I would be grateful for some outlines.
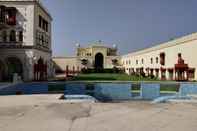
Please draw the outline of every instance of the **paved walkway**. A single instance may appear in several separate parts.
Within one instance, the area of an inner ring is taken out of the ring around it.
[[[61,95],[41,95],[27,96],[0,96],[0,131],[196,131],[197,127],[197,104],[185,103],[177,103],[155,104],[150,104],[150,102],[136,101],[121,103],[74,103],[76,104],[67,103],[63,100],[57,100]]]

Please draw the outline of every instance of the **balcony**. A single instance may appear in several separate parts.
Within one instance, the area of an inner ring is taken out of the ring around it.
[[[14,7],[10,7],[0,6],[0,29],[9,28],[7,27],[16,25],[16,17],[17,9]]]
[[[23,42],[0,42],[0,48],[22,48],[23,44]]]

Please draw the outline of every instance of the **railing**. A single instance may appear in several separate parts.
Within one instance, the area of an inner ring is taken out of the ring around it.
[[[6,48],[13,47],[19,47],[23,46],[23,42],[0,42],[0,48],[3,48],[8,47]]]

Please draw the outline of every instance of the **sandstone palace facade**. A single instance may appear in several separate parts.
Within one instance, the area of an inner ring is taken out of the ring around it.
[[[197,32],[189,35],[169,41],[156,46],[127,54],[121,56],[117,54],[117,46],[110,48],[100,43],[93,44],[89,47],[83,48],[78,45],[76,55],[76,57],[67,57],[55,58],[53,59],[56,64],[59,70],[64,70],[68,69],[72,71],[73,69],[79,71],[84,67],[83,62],[86,61],[86,68],[101,68],[106,69],[114,67],[114,61],[116,61],[116,67],[117,67],[125,71],[126,74],[132,75],[132,74],[145,76],[156,77],[162,80],[190,81],[197,80],[197,58],[196,60],[197,52]]]
[[[91,43],[89,47],[81,47],[80,44],[77,44],[76,52],[76,56],[72,57],[54,57],[53,60],[55,64],[56,70],[61,71],[59,72],[68,70],[71,71],[81,71],[82,68],[97,69],[109,69],[114,67],[115,66],[120,66],[120,57],[117,52],[117,48],[116,45],[113,45],[113,47],[108,47],[104,45],[101,41],[97,41],[99,42],[95,42]]]

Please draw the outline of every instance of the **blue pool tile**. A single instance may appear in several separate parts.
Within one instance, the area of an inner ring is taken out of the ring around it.
[[[150,99],[154,99],[160,96],[160,84],[149,84],[141,83],[141,88],[140,97],[143,99],[148,99],[146,100]]]
[[[65,87],[65,94],[70,95],[84,95],[86,92],[86,88],[85,90],[86,86],[84,83],[68,83],[70,84],[66,84]]]
[[[95,85],[95,98],[99,100],[130,100],[132,98],[131,89],[131,84],[119,83],[99,83]]]
[[[27,94],[44,94],[48,93],[48,84],[44,83],[23,83],[21,84],[13,85],[6,88],[1,89],[0,91],[0,95],[15,95],[16,93]]]
[[[197,84],[181,84],[180,86],[179,95],[184,96],[192,94],[197,94]]]

